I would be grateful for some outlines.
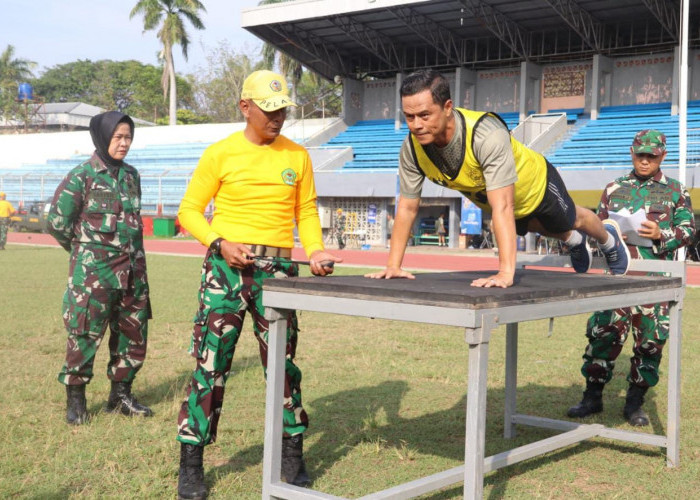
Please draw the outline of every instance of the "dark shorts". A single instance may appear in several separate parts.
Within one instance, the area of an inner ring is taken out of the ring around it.
[[[528,232],[528,225],[530,220],[534,219],[538,220],[545,230],[551,233],[563,233],[573,229],[576,218],[576,207],[574,202],[570,196],[562,179],[557,170],[547,160],[547,186],[543,199],[538,207],[530,214],[522,218],[516,220],[516,231],[518,235],[523,236]]]

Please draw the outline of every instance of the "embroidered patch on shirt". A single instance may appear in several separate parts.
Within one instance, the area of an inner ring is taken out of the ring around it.
[[[297,174],[296,173],[292,168],[287,168],[281,174],[283,182],[288,185],[293,186],[295,183]]]

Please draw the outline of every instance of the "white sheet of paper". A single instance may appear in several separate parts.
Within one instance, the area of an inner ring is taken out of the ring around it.
[[[636,230],[640,229],[643,221],[647,220],[646,213],[642,207],[635,212],[631,214],[627,208],[624,208],[617,212],[609,212],[609,218],[617,222],[623,235],[627,237],[626,243],[633,245],[647,247],[652,247],[652,242],[650,239],[639,236]]]

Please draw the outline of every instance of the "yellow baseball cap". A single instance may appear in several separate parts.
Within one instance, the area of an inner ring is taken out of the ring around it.
[[[1,191],[0,192],[0,197],[4,197],[6,195],[5,192]]]
[[[285,78],[281,75],[268,70],[260,70],[252,73],[245,79],[242,90],[241,99],[250,99],[254,101],[256,105],[264,111],[273,111],[290,106],[297,106],[289,96],[289,90]]]

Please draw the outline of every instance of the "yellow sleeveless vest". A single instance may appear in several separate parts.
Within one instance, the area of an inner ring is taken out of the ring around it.
[[[423,148],[412,135],[410,136],[413,155],[417,166],[433,183],[459,191],[484,210],[491,211],[487,201],[485,180],[480,165],[474,156],[473,147],[473,130],[480,120],[487,115],[493,116],[503,121],[497,114],[456,108],[464,123],[464,155],[462,164],[455,178],[450,178],[441,172],[435,164],[431,161]],[[547,182],[546,161],[542,155],[526,147],[511,136],[511,142],[518,178],[514,187],[514,214],[516,219],[521,218],[533,212],[540,204],[544,196]]]

